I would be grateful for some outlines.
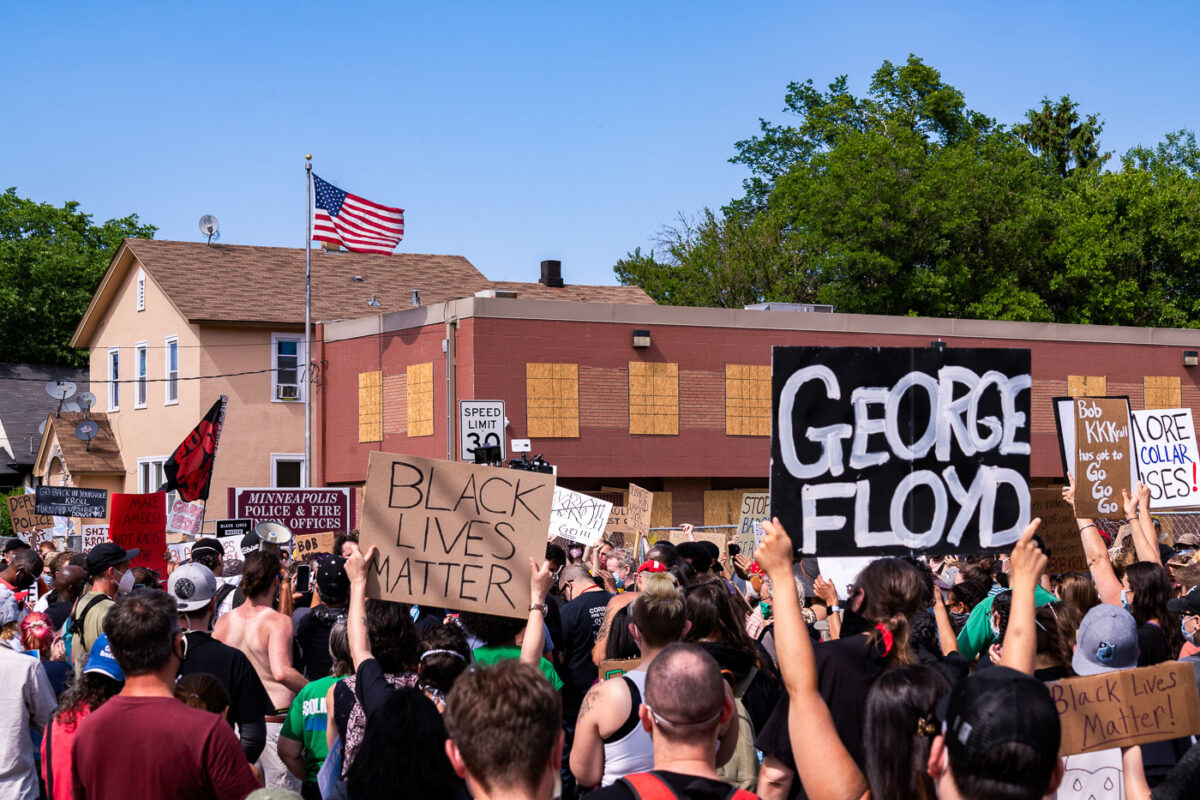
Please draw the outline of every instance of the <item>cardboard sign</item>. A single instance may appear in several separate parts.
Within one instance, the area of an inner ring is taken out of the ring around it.
[[[528,616],[530,559],[544,559],[554,484],[554,475],[428,459],[372,451],[369,458],[360,541],[360,548],[379,547],[379,553],[368,566],[367,593],[369,597],[520,618]]]
[[[769,514],[770,495],[768,491],[759,493],[743,493],[737,532],[739,546],[742,553],[752,560],[763,535],[762,521],[768,518]]]
[[[223,559],[231,559],[239,561],[244,561],[244,555],[240,549],[240,542],[243,535],[222,536],[218,537],[223,547],[224,552]]]
[[[1075,401],[1075,439],[1073,452],[1074,472],[1076,484],[1075,495],[1076,515],[1081,518],[1106,518],[1123,516],[1121,490],[1133,489],[1136,479],[1136,461],[1134,456],[1128,400],[1121,398],[1080,398]]]
[[[1185,662],[1170,661],[1154,666],[1126,670],[1087,677],[1070,678],[1046,684],[1059,714],[1062,732],[1059,754],[1062,756],[1178,738],[1200,733],[1200,699],[1192,665]]]
[[[1030,355],[1027,349],[777,347],[773,348],[773,418],[770,495],[772,516],[778,516],[802,553],[829,556],[970,553],[1005,549],[1015,542],[1029,521]]]
[[[76,517],[102,519],[107,515],[108,491],[103,489],[89,489],[76,487],[54,486],[37,486],[35,507],[37,514],[66,517]]]
[[[172,506],[166,528],[168,532],[180,533],[188,535],[198,535],[202,529],[205,512],[205,503],[177,500]]]
[[[1138,469],[1142,482],[1150,489],[1150,507],[1155,510],[1198,507],[1200,503],[1200,483],[1197,473],[1199,457],[1192,413],[1189,409],[1154,409],[1132,411],[1133,436]]]
[[[1088,566],[1074,512],[1070,505],[1063,500],[1060,488],[1031,489],[1031,518],[1040,518],[1042,522],[1037,532],[1051,552],[1047,569],[1048,574],[1063,574],[1073,572],[1088,573]]]
[[[311,555],[319,553],[332,553],[336,534],[332,531],[323,533],[307,534],[294,537],[293,551],[296,558],[303,559]]]
[[[634,529],[634,533],[639,536],[648,536],[651,522],[653,501],[653,493],[641,487],[631,483],[629,487],[627,505],[627,512]]]
[[[140,494],[124,494],[114,493],[112,497],[112,513],[110,519],[110,535],[113,541],[125,549],[138,548],[141,552],[130,564],[158,570],[160,575],[166,575],[167,547],[165,528],[166,520],[166,495],[162,492]]]
[[[1052,399],[1055,415],[1055,422],[1059,439],[1060,455],[1063,465],[1063,476],[1075,475],[1076,429],[1076,398],[1066,397],[1057,397]],[[1137,464],[1135,458],[1128,461],[1129,487],[1135,486],[1138,479]],[[1126,395],[1100,399],[1124,400],[1128,409],[1129,399]]]
[[[637,668],[640,663],[641,658],[632,658],[628,659],[606,659],[602,661],[599,666],[599,675],[601,680],[618,677]]]
[[[604,534],[613,505],[605,501],[555,485],[550,518],[549,533],[550,537],[560,537],[569,541],[593,547]]]
[[[109,525],[86,525],[82,527],[82,537],[81,546],[84,552],[91,550],[92,548],[109,540]]]
[[[14,533],[35,531],[53,527],[54,521],[51,515],[37,514],[35,510],[36,498],[35,494],[24,494],[8,497],[7,499],[11,522]]]
[[[313,487],[302,489],[241,488],[230,489],[232,516],[251,520],[254,525],[266,521],[273,521],[282,524],[295,534],[330,531],[349,532],[352,528],[353,504],[351,490],[346,488]]]

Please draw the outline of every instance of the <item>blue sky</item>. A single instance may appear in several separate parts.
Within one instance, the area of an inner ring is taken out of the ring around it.
[[[399,251],[462,254],[494,280],[535,280],[540,259],[559,258],[569,283],[613,283],[612,263],[636,246],[648,247],[658,226],[707,206],[718,207],[739,193],[743,169],[727,163],[735,141],[755,134],[759,116],[779,120],[786,83],[811,77],[821,86],[843,72],[860,93],[881,61],[917,53],[966,94],[968,105],[1010,124],[1043,98],[1068,94],[1107,121],[1101,144],[1119,153],[1138,143],[1154,144],[1169,130],[1200,127],[1199,6],[1103,2],[915,3],[687,2],[625,3],[268,3],[6,3],[0,90],[7,124],[0,125],[0,187],[16,186],[21,195],[57,204],[73,198],[100,220],[133,212],[159,227],[159,238],[198,240],[197,219],[206,212],[220,217],[223,243],[304,246],[304,153],[313,152],[316,173],[346,190],[406,209],[406,236]]]

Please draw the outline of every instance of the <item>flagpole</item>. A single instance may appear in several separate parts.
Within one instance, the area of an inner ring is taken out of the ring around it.
[[[312,154],[307,154],[305,167],[306,173],[306,215],[305,228],[306,270],[305,274],[306,294],[304,340],[304,372],[303,377],[305,413],[304,444],[305,452],[303,483],[304,487],[311,487],[312,466],[311,461],[311,397],[312,387],[310,377],[311,359],[311,248],[312,200]]]

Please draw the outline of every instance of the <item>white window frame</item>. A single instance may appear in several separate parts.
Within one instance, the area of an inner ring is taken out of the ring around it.
[[[148,378],[149,366],[147,341],[134,343],[134,364],[135,380],[133,385],[134,391],[134,409],[147,409],[148,397]]]
[[[303,334],[273,333],[271,337],[271,347],[270,366],[272,370],[271,375],[271,401],[285,403],[303,402],[305,397],[305,375],[307,364],[305,352]],[[278,365],[278,346],[280,342],[295,342],[297,346],[297,368],[296,399],[281,399],[278,387],[294,385],[289,383],[281,384],[279,380]]]
[[[165,481],[165,463],[172,457],[171,456],[141,457],[137,459],[138,471],[137,479],[138,483],[137,493],[155,493]],[[157,465],[157,473],[159,477],[159,482],[152,486],[146,486],[144,467]],[[166,510],[169,516],[172,505],[178,498],[178,493],[174,491],[166,493]]]
[[[108,402],[107,411],[111,413],[119,411],[120,390],[119,385],[119,354],[120,350],[119,346],[108,348],[107,354],[108,387],[107,398]],[[114,369],[114,355],[116,359],[116,369]]]
[[[179,352],[178,335],[165,337],[164,353],[164,406],[177,405],[179,401]],[[175,371],[171,370],[171,346],[175,345]],[[172,392],[175,393],[172,399]]]
[[[146,283],[144,269],[139,269],[137,274],[136,283],[136,310],[140,312],[145,310],[145,285]]]
[[[271,470],[270,470],[271,488],[280,488],[277,484],[277,465],[282,462],[298,462],[300,465],[300,475],[301,487],[303,487],[306,470],[305,467],[305,457],[303,453],[270,453]]]

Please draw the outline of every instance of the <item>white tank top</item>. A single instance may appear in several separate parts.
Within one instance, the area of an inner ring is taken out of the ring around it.
[[[622,677],[635,686],[638,694],[634,696],[630,715],[622,726],[604,744],[604,772],[600,786],[608,786],[628,774],[650,771],[654,766],[654,757],[651,736],[642,726],[638,714],[638,710],[643,698],[646,673],[643,669],[627,673]]]

